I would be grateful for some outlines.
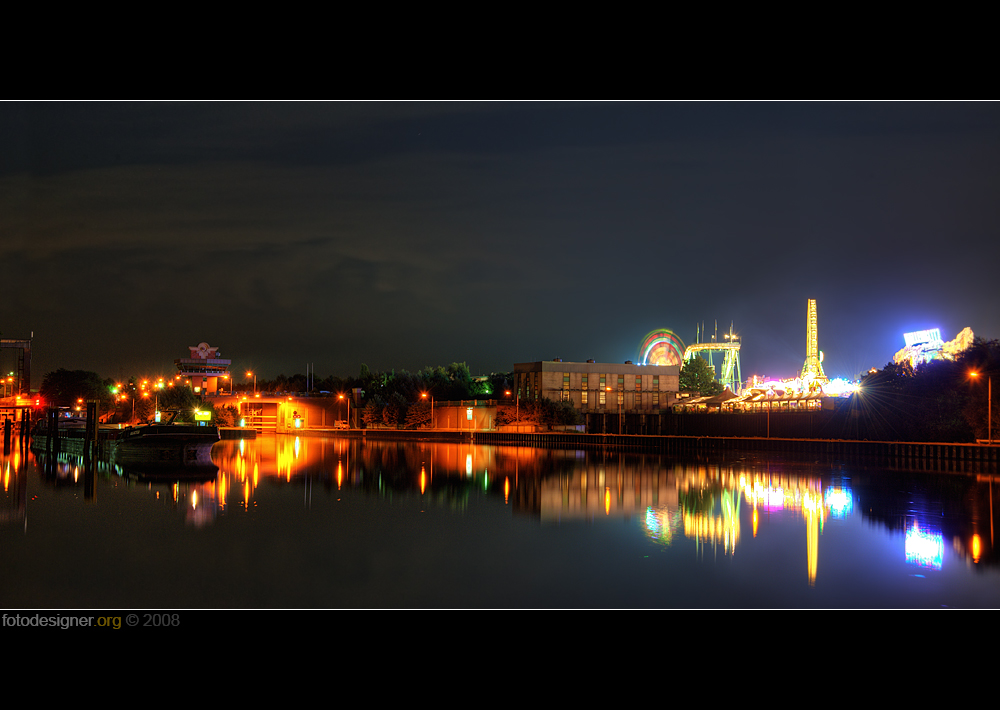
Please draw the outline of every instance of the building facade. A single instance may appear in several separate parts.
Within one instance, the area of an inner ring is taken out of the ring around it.
[[[174,360],[178,371],[176,378],[191,386],[195,393],[214,395],[220,391],[220,378],[223,382],[225,388],[232,389],[229,371],[231,360],[219,358],[218,347],[210,347],[205,341],[196,346],[189,346],[190,357]]]
[[[569,402],[581,412],[649,412],[668,411],[678,396],[680,365],[636,365],[630,362],[624,364],[587,362],[564,362],[560,359],[547,361],[514,364],[514,394],[522,400],[548,399],[558,402]]]

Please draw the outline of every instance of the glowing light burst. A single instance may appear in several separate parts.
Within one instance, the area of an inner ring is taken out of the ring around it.
[[[857,391],[859,387],[859,383],[841,378],[836,378],[822,385],[822,391],[829,396],[839,396],[846,397]]]
[[[912,526],[907,529],[904,542],[905,560],[909,563],[938,570],[942,569],[943,557],[943,539],[941,533],[928,530],[921,530],[918,523],[914,521]]]
[[[836,518],[846,518],[850,516],[853,511],[853,498],[850,491],[839,488],[829,487],[825,493],[824,497],[826,506],[830,511],[831,515]]]

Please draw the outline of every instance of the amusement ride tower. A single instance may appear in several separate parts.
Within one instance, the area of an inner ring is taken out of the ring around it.
[[[818,348],[818,332],[816,299],[809,299],[807,303],[807,352],[801,375],[802,380],[807,380],[823,382],[829,381],[822,368],[822,354]]]
[[[698,343],[688,346],[684,355],[685,363],[695,357],[700,356],[708,361],[714,372],[716,371],[714,356],[721,353],[723,355],[722,372],[718,379],[722,386],[734,393],[740,393],[742,384],[740,365],[740,345],[739,336],[734,333],[732,323],[728,333],[723,334],[724,342],[718,341],[717,324],[716,325],[716,335],[712,336],[712,342],[700,342],[702,335],[699,329]]]

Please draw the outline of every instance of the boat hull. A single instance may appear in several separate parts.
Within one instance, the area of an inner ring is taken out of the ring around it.
[[[221,439],[217,427],[155,426],[136,428],[128,432],[126,436],[115,442],[113,457],[115,462],[124,464],[135,463],[169,463],[190,466],[211,466],[211,448]]]

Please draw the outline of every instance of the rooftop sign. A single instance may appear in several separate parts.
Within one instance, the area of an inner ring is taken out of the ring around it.
[[[908,347],[920,344],[931,343],[941,343],[941,337],[939,328],[933,329],[904,333],[904,339]]]

